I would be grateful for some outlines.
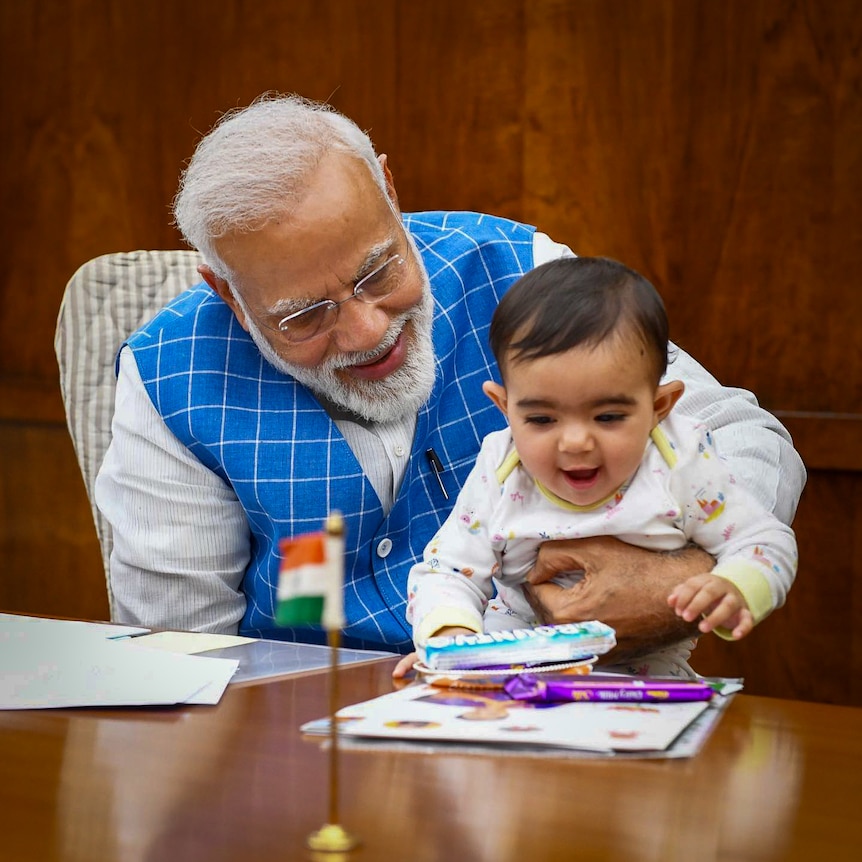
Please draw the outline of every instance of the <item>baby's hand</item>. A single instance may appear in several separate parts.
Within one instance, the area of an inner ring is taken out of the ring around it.
[[[741,593],[735,585],[726,579],[710,573],[704,573],[690,578],[676,587],[668,597],[668,605],[675,610],[677,615],[690,623],[699,616],[703,617],[697,627],[702,633],[707,633],[720,626],[729,630],[733,639],[740,639],[749,633],[754,625],[754,619]]]
[[[392,671],[392,677],[395,679],[401,679],[405,677],[407,673],[411,670],[418,659],[418,655],[415,651],[403,656]]]
[[[453,626],[449,626],[438,629],[434,633],[433,637],[454,637],[458,635],[472,636],[478,633],[471,629],[465,627]]]
[[[415,651],[404,656],[397,664],[393,670],[392,675],[393,679],[402,679],[411,670],[418,660],[418,655]],[[434,632],[434,636],[454,636],[459,634],[470,635],[477,634],[473,630],[461,627],[456,627],[452,626],[442,628]]]

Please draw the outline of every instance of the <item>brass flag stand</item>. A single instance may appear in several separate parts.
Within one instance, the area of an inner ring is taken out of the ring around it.
[[[328,784],[329,802],[328,820],[322,827],[307,837],[306,844],[313,851],[325,853],[344,853],[358,846],[360,842],[340,825],[338,808],[339,796],[338,769],[338,724],[336,715],[338,708],[338,654],[341,638],[341,629],[344,625],[342,592],[343,588],[344,544],[344,521],[340,512],[332,512],[326,522],[327,560],[333,582],[326,601],[322,622],[327,632],[327,640],[331,653],[329,680],[329,780]]]

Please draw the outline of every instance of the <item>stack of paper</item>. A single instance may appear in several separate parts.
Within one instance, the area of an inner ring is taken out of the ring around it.
[[[131,648],[117,639],[146,630],[69,621],[0,614],[0,709],[21,709],[71,707],[128,706],[217,703],[238,666],[238,661],[172,653],[154,649]]]
[[[401,742],[406,741],[492,747],[499,751],[564,750],[609,755],[691,757],[701,746],[729,698],[718,694],[710,701],[663,703],[622,703],[618,702],[536,703],[512,699],[502,689],[447,688],[421,683],[338,711],[339,734],[347,741]],[[329,723],[326,718],[303,725],[302,731],[314,735],[326,732]],[[725,686],[727,692],[739,690],[742,685],[738,684]]]

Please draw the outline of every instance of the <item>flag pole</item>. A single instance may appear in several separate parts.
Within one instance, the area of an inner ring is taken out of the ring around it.
[[[341,638],[341,629],[345,623],[343,611],[344,521],[341,512],[332,511],[326,521],[327,576],[330,580],[322,622],[327,632],[327,642],[330,648],[329,697],[329,802],[328,821],[318,830],[310,834],[307,839],[307,846],[313,851],[342,853],[357,847],[360,842],[339,824],[338,743],[338,730],[337,713],[339,700],[338,687],[338,654]]]

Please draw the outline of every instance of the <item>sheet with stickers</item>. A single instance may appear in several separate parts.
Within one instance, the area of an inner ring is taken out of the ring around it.
[[[691,757],[700,750],[735,692],[742,690],[741,680],[709,679],[713,694],[709,699],[678,701],[544,701],[512,698],[502,686],[456,687],[420,682],[367,701],[346,707],[337,713],[339,739],[345,747],[427,747],[473,753],[672,758]],[[327,718],[305,723],[300,730],[313,736],[330,732]]]

